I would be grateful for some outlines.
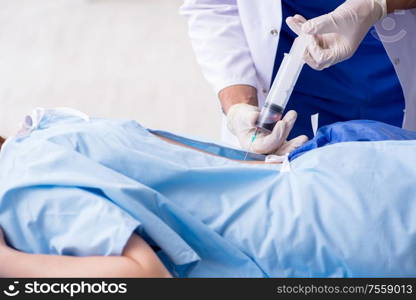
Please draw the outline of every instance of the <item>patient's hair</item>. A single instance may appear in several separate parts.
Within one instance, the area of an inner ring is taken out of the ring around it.
[[[5,141],[5,138],[4,138],[0,136],[0,149],[1,147]]]

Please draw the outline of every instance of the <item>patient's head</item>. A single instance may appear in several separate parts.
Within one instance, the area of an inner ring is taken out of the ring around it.
[[[0,149],[5,141],[5,139],[4,138],[0,136]]]

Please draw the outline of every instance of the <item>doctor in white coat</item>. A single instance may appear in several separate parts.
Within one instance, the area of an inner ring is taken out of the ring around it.
[[[180,12],[188,17],[189,33],[197,59],[207,80],[212,84],[219,97],[225,115],[223,137],[226,142],[248,149],[259,109],[263,104],[269,88],[283,57],[283,53],[288,51],[293,40],[300,33],[313,34],[314,40],[308,47],[304,57],[307,63],[303,70],[289,102],[284,119],[278,123],[271,134],[262,134],[251,147],[254,152],[284,154],[303,144],[309,138],[313,136],[310,120],[311,115],[319,113],[319,126],[354,119],[374,119],[416,131],[416,12],[416,0],[257,0],[185,0]],[[288,137],[293,139],[286,143]]]

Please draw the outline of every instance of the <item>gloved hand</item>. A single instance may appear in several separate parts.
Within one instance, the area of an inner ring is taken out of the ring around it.
[[[314,35],[313,43],[306,48],[305,59],[306,63],[311,67],[317,70],[321,70],[351,57],[355,52],[371,27],[373,25],[387,14],[387,7],[386,0],[348,0],[332,12],[307,21],[306,19],[299,15],[287,18],[286,22],[291,29],[299,35],[301,33]]]
[[[309,139],[305,136],[300,136],[287,142],[286,140],[296,120],[298,114],[294,111],[290,111],[285,115],[283,119],[278,122],[271,133],[259,132],[252,146],[251,145],[252,137],[256,130],[255,124],[259,115],[259,109],[255,106],[241,103],[231,106],[227,115],[227,125],[229,129],[238,139],[242,148],[247,151],[254,152],[260,154],[269,154],[284,155],[291,152],[305,143]]]

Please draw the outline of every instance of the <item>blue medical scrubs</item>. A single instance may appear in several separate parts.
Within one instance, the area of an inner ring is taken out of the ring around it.
[[[311,138],[313,135],[310,116],[319,112],[319,127],[336,122],[359,119],[365,119],[381,121],[393,125],[401,127],[403,119],[404,97],[402,89],[393,66],[381,42],[377,37],[376,33],[373,28],[366,36],[354,56],[350,59],[322,71],[316,71],[305,64],[290,100],[286,110],[296,110],[299,116],[289,138],[304,134]],[[332,11],[345,1],[339,0],[316,0],[312,1],[302,0],[282,0],[283,20],[296,14],[302,14],[307,20]],[[289,52],[291,46],[296,36],[290,29],[284,21],[283,23],[276,56],[272,79],[274,79],[285,53]]]

